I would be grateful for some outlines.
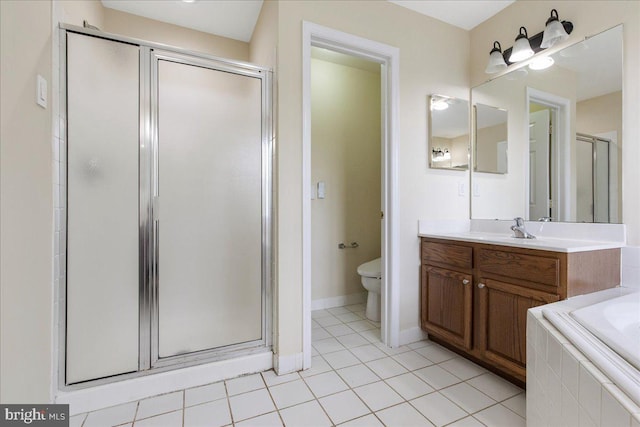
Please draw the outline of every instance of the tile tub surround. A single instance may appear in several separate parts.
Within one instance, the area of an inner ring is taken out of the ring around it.
[[[640,290],[640,246],[628,246],[621,249],[621,286],[633,288]]]
[[[527,326],[527,425],[532,427],[552,425],[573,426],[584,425],[604,427],[640,427],[640,408],[582,353],[551,324],[543,316],[541,306],[528,311]],[[618,288],[573,298],[546,306],[565,311],[569,311],[630,292],[623,288]]]
[[[478,366],[427,340],[392,349],[380,343],[380,325],[364,319],[364,304],[312,311],[313,365],[309,370],[278,376],[272,370],[175,392],[71,417],[71,426],[194,426],[198,425],[217,426],[321,426],[344,425],[379,426],[525,426],[525,411],[526,397],[523,390]],[[355,314],[359,321],[343,314]]]

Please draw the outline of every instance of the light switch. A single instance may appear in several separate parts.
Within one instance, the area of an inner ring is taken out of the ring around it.
[[[326,193],[325,182],[321,181],[317,183],[317,195],[318,199],[324,199],[326,195]]]
[[[37,81],[36,100],[37,104],[46,109],[47,107],[47,80],[43,77],[41,75],[37,75]]]

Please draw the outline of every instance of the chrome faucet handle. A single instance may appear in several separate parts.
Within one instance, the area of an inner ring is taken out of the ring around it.
[[[518,238],[531,239],[535,239],[536,237],[527,231],[524,223],[524,219],[521,217],[517,217],[513,220],[517,223],[509,228],[514,232],[514,237]]]
[[[548,216],[543,216],[545,217],[540,217],[538,220],[538,221],[543,222],[550,222],[552,221],[552,217]]]

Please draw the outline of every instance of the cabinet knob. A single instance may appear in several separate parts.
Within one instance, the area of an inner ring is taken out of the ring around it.
[[[467,285],[471,282],[467,279],[463,279],[462,282],[464,285]]]
[[[485,288],[485,284],[481,283],[479,283],[478,286],[478,288],[483,289],[481,288]]]

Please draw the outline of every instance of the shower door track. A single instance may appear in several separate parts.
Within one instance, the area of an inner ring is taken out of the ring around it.
[[[137,371],[73,383],[66,383],[66,272],[59,288],[58,332],[59,336],[58,361],[58,385],[60,390],[72,390],[95,386],[201,364],[267,352],[271,352],[272,338],[272,263],[273,189],[272,180],[274,141],[271,106],[272,71],[267,68],[143,40],[131,38],[61,23],[59,27],[60,41],[60,109],[67,121],[67,33],[73,33],[139,46],[139,278],[139,355]],[[158,290],[159,280],[158,257],[158,133],[158,92],[157,64],[160,59],[259,79],[261,83],[261,190],[262,194],[261,261],[261,306],[262,312],[261,339],[165,357],[159,357],[158,328]],[[60,198],[61,207],[67,212],[67,196],[65,191]],[[67,175],[61,174],[61,187],[67,188]],[[66,241],[66,228],[60,237]]]

